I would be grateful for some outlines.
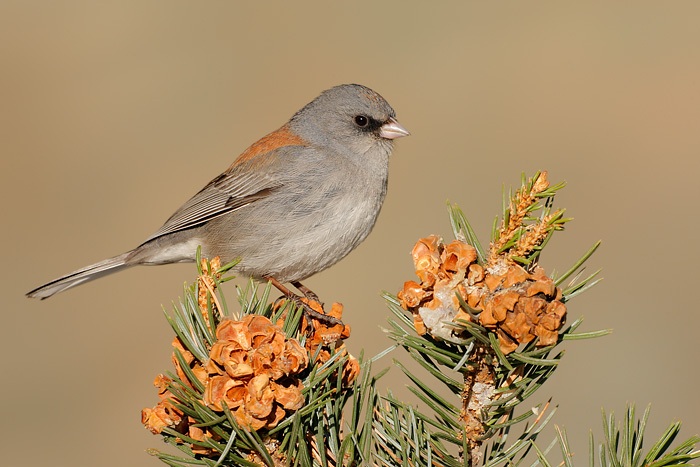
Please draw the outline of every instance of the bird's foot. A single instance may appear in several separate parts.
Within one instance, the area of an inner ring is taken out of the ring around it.
[[[323,309],[323,303],[319,300],[317,295],[298,281],[291,282],[305,297],[301,297],[292,292],[286,287],[273,277],[269,276],[264,276],[264,278],[270,281],[276,288],[282,292],[287,299],[293,301],[297,306],[301,306],[312,330],[314,327],[313,319],[328,326],[344,325],[341,320],[325,313]],[[312,302],[318,305],[318,310],[312,306]]]
[[[320,301],[307,298],[306,299],[295,295],[294,297],[287,297],[294,302],[297,306],[301,306],[308,321],[313,325],[313,319],[330,327],[339,325],[344,327],[344,323],[339,319],[325,313],[323,309],[323,305]],[[314,304],[318,305],[317,309],[313,306]]]
[[[291,284],[304,295],[304,297],[311,301],[318,303],[323,309],[324,303],[320,301],[318,295],[298,281],[292,281]]]

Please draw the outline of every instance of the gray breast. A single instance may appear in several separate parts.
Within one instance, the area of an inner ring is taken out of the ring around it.
[[[294,174],[287,174],[284,187],[264,200],[257,201],[228,216],[213,220],[206,231],[226,231],[227,235],[210,238],[208,242],[214,253],[225,257],[226,262],[241,256],[242,260],[237,269],[240,273],[257,278],[270,275],[284,282],[304,279],[334,264],[345,256],[368,235],[375,223],[386,193],[387,172],[355,168],[339,171],[344,175],[331,175],[322,165],[308,166],[302,176],[298,164]]]

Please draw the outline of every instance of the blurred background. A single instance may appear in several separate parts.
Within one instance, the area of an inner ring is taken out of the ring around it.
[[[549,270],[567,268],[600,238],[604,244],[588,265],[590,271],[603,267],[604,282],[569,303],[569,320],[584,316],[583,330],[614,328],[612,336],[592,341],[570,342],[561,368],[530,402],[533,406],[551,396],[559,408],[553,423],[566,426],[579,463],[586,463],[588,429],[601,438],[600,407],[623,414],[626,402],[653,403],[649,437],[656,436],[672,419],[684,420],[683,438],[699,433],[698,300],[691,293],[698,283],[697,200],[700,145],[700,3],[533,2],[504,5],[492,2],[234,2],[145,1],[49,2],[0,1],[0,123],[3,214],[2,322],[2,464],[27,466],[162,465],[144,451],[163,444],[140,424],[140,410],[158,402],[152,379],[170,368],[172,333],[162,313],[196,275],[194,264],[132,269],[40,302],[23,295],[45,281],[140,244],[179,206],[231,163],[249,144],[279,126],[323,89],[347,82],[363,83],[384,95],[412,136],[399,140],[391,162],[389,192],[376,228],[366,241],[342,262],[306,281],[326,302],[341,301],[354,332],[348,343],[351,353],[373,355],[390,345],[382,330],[389,314],[379,291],[395,291],[414,277],[410,251],[416,240],[434,232],[452,240],[445,201],[459,203],[485,242],[500,206],[502,185],[518,187],[521,172],[548,170],[551,182],[568,181],[556,202],[576,219],[550,243],[541,263]],[[400,392],[404,382],[395,368],[383,383]],[[551,425],[541,440],[546,444],[555,435]],[[377,367],[392,365],[387,357]]]

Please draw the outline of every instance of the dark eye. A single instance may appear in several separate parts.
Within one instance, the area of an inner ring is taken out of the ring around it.
[[[369,121],[368,117],[367,117],[363,115],[358,115],[354,117],[354,123],[360,127],[365,127],[368,125]]]

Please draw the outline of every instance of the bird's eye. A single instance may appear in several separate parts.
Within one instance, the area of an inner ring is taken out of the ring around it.
[[[357,126],[361,127],[365,127],[368,125],[369,121],[368,117],[367,117],[363,115],[358,115],[354,117],[354,121]]]

